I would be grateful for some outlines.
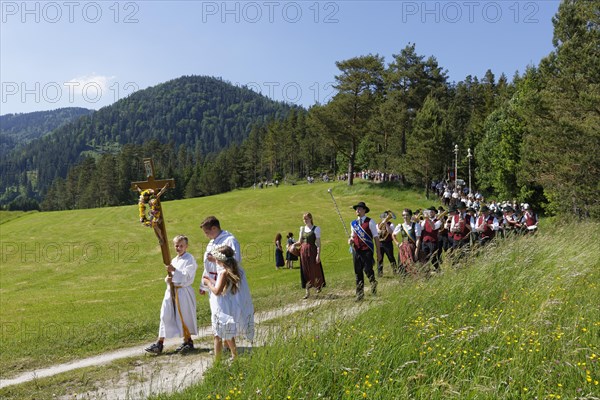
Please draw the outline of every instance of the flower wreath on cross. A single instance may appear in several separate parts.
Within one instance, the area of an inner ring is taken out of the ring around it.
[[[138,201],[139,211],[139,218],[140,223],[147,227],[151,227],[153,222],[157,221],[160,216],[160,212],[158,206],[158,199],[153,189],[146,189],[140,193],[139,202]],[[146,213],[147,205],[151,208],[148,213]]]

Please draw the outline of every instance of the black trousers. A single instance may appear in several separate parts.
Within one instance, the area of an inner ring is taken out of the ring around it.
[[[370,249],[364,250],[359,250],[353,249],[353,260],[355,273],[356,283],[356,290],[357,294],[362,294],[364,287],[364,277],[365,273],[371,283],[375,282],[375,276],[373,268],[374,262],[373,253]]]
[[[397,267],[396,260],[394,254],[394,245],[393,241],[381,241],[380,246],[382,253],[386,255],[395,273]],[[381,273],[383,272],[383,254],[381,262],[378,262],[378,272]]]
[[[422,244],[422,251],[424,255],[424,259],[425,263],[430,261],[435,270],[439,270],[439,263],[438,242],[424,241]]]

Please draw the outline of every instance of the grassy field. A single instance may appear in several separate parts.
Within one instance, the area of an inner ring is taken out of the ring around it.
[[[346,224],[354,215],[351,205],[363,199],[375,218],[385,209],[417,208],[433,204],[413,192],[360,182],[355,186],[315,184],[233,192],[215,197],[164,202],[169,237],[181,233],[189,235],[192,253],[200,259],[207,241],[198,226],[204,216],[215,215],[239,238],[257,312],[300,301],[299,270],[274,270],[273,241],[276,232],[297,234],[303,212],[310,211],[323,231],[323,260],[328,286],[322,297],[331,300],[314,310],[281,318],[261,328],[277,333],[267,347],[254,349],[231,364],[218,365],[207,372],[202,383],[176,395],[159,397],[173,399],[396,399],[600,399],[600,224],[544,222],[539,235],[498,241],[478,256],[443,265],[443,273],[428,279],[399,279],[388,274],[380,280],[380,291],[358,306],[353,301],[353,271],[344,231],[326,188],[332,187]],[[0,373],[5,379],[27,370],[131,345],[141,345],[155,339],[164,285],[160,251],[152,231],[137,224],[137,206],[64,212],[0,214],[1,255],[0,280]],[[53,398],[52,393],[71,393],[117,377],[140,359],[119,361],[106,367],[95,367],[0,390],[1,398]],[[210,315],[206,297],[199,297],[198,317],[201,325],[208,325]]]
[[[600,395],[600,277],[599,224],[584,223],[555,226],[535,236],[501,241],[480,256],[464,260],[459,266],[444,265],[442,274],[429,279],[388,282],[375,298],[367,296],[369,308],[357,316],[325,321],[328,329],[314,329],[310,326],[325,315],[316,312],[309,318],[288,324],[305,325],[306,329],[289,330],[267,347],[256,349],[231,364],[224,363],[210,370],[201,384],[176,395],[157,397],[163,399],[462,399],[597,399]],[[341,311],[352,303],[341,300],[338,305]]]
[[[164,291],[164,273],[158,244],[152,231],[137,223],[137,206],[41,213],[0,213],[0,326],[0,376],[9,378],[23,371],[83,357],[122,347],[144,343],[155,339],[158,327],[159,309]],[[323,262],[329,287],[352,289],[353,271],[344,232],[327,189],[331,186],[346,223],[355,215],[350,206],[362,200],[372,208],[371,216],[375,218],[385,209],[393,209],[398,215],[401,208],[430,206],[430,202],[411,192],[361,182],[349,189],[345,184],[314,184],[252,190],[243,190],[212,197],[163,202],[168,235],[185,234],[190,238],[190,252],[200,260],[207,241],[198,225],[207,215],[217,215],[224,228],[234,233],[242,245],[244,261],[257,312],[298,301],[302,295],[298,269],[275,271],[273,244],[275,233],[292,231],[296,236],[302,221],[302,212],[310,211],[323,232]],[[201,325],[209,325],[210,315],[207,298],[199,297],[198,317]]]

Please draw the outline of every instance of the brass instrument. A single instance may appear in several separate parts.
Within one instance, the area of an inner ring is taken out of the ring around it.
[[[448,211],[447,210],[443,212],[438,215],[436,215],[436,219],[441,220],[448,214]]]
[[[381,240],[386,240],[390,233],[387,229],[387,223],[392,219],[396,219],[395,215],[392,211],[388,210],[383,213],[379,216],[383,219],[377,226],[380,241]]]
[[[412,222],[418,223],[423,220],[423,214],[420,210],[418,213],[413,215],[411,219],[411,223]]]

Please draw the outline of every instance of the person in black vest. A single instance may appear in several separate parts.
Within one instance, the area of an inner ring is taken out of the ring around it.
[[[421,226],[419,222],[413,221],[413,211],[407,208],[403,210],[402,215],[404,222],[397,225],[393,233],[393,239],[395,243],[397,243],[399,250],[399,272],[403,275],[417,272],[415,266],[419,258],[421,243]]]
[[[389,221],[387,221],[384,228],[379,231],[379,236],[382,255],[381,259],[378,263],[378,277],[383,277],[383,254],[386,255],[391,267],[394,274],[397,274],[397,265],[394,253],[394,245],[392,236],[394,229],[394,225]],[[384,213],[382,218],[385,218],[385,214],[392,211],[387,211]],[[383,222],[378,225],[378,229],[382,228],[380,227]]]
[[[374,265],[374,252],[376,252],[378,263],[382,258],[379,239],[376,222],[365,215],[370,211],[364,202],[360,202],[352,207],[356,210],[357,219],[351,222],[351,226],[352,232],[348,242],[352,245],[353,251],[353,259],[356,281],[356,300],[359,301],[363,299],[364,295],[364,273],[370,281],[372,294],[376,294],[377,284],[373,267]]]
[[[310,295],[310,288],[315,288],[317,293],[321,292],[322,288],[326,286],[323,269],[320,257],[321,249],[321,230],[319,226],[314,225],[312,213],[307,212],[303,214],[303,219],[305,226],[300,226],[299,241],[295,244],[300,246],[300,265],[301,285],[306,291],[304,299],[308,299]]]

